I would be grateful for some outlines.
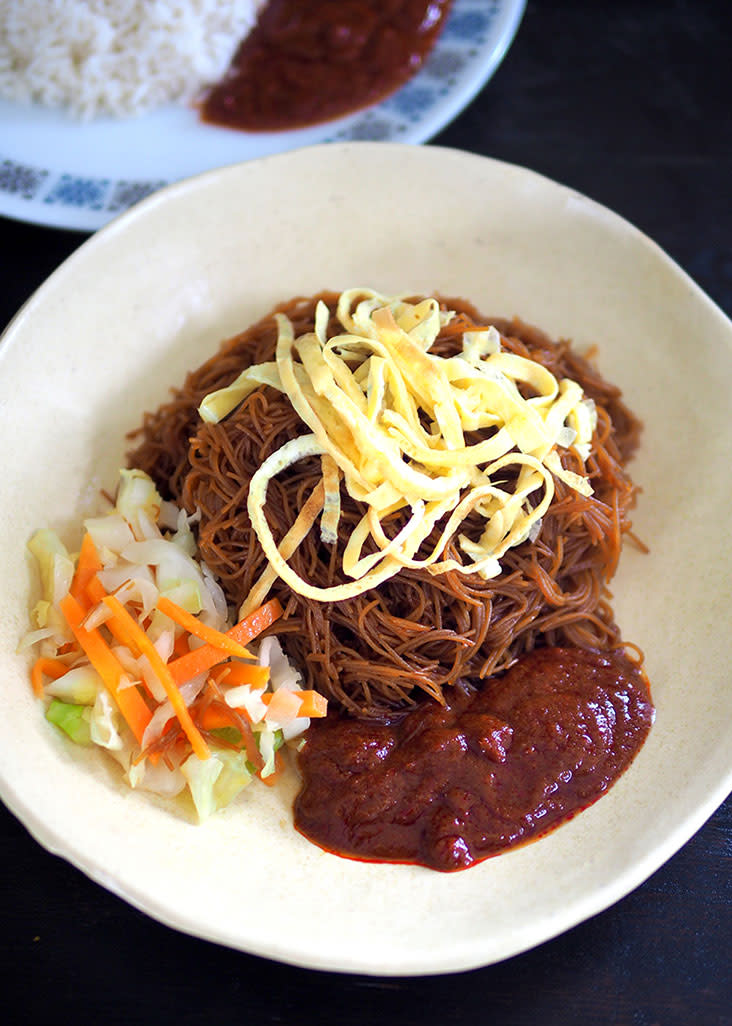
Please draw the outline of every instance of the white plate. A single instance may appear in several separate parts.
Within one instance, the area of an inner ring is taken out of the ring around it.
[[[355,143],[316,147],[216,171],[162,190],[83,244],[20,311],[0,345],[0,429],[5,455],[0,485],[3,537],[0,553],[0,674],[4,708],[0,722],[0,796],[40,842],[136,906],[174,927],[233,947],[305,966],[383,974],[439,973],[487,964],[535,945],[610,905],[646,878],[692,835],[732,788],[732,702],[726,625],[732,587],[730,428],[727,406],[732,389],[732,324],[668,257],[627,222],[582,196],[520,168],[441,148]],[[616,613],[626,636],[644,648],[657,709],[657,722],[636,761],[606,797],[549,836],[460,873],[444,875],[416,867],[363,864],[324,853],[294,832],[291,821],[292,780],[278,792],[254,785],[225,813],[199,828],[120,785],[116,772],[94,753],[71,749],[45,721],[27,682],[28,660],[15,654],[30,604],[30,570],[23,546],[34,527],[49,524],[71,535],[97,486],[114,483],[127,431],[226,338],[286,296],[357,284],[390,292],[433,291],[469,297],[486,313],[522,316],[552,333],[599,345],[601,368],[647,422],[635,475],[643,490],[634,528],[651,544],[649,555],[627,550],[614,585]]]
[[[372,108],[326,124],[296,131],[252,134],[202,124],[191,109],[172,105],[136,119],[122,120],[101,119],[82,124],[63,112],[0,101],[0,214],[43,225],[93,231],[163,185],[217,167],[283,151],[330,141],[375,140],[420,143],[437,133],[465,107],[496,70],[513,38],[523,14],[525,0],[456,0],[434,50],[417,75],[396,93]]]

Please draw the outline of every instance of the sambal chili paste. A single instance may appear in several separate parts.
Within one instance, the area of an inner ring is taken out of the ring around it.
[[[223,81],[211,89],[199,107],[205,122],[251,131],[282,131],[331,120],[376,103],[396,90],[416,72],[435,43],[450,6],[450,0],[384,0],[380,4],[364,0],[270,0],[261,11],[256,26],[240,46]]]
[[[333,716],[311,725],[299,762],[304,784],[295,804],[295,825],[305,836],[327,850],[365,860],[414,863],[445,871],[458,870],[544,833],[594,802],[618,779],[641,747],[653,722],[654,711],[645,675],[625,654],[548,646],[525,655],[502,676],[478,688],[456,689],[447,708],[428,700],[392,724]]]

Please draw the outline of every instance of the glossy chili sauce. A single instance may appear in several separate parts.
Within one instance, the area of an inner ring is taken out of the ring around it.
[[[478,689],[457,690],[448,708],[427,701],[393,724],[331,716],[310,726],[300,760],[303,784],[295,806],[295,825],[305,836],[328,851],[365,860],[414,863],[444,871],[459,870],[546,832],[597,800],[626,769],[642,745],[655,716],[645,675],[624,655],[569,648],[543,648],[524,656],[504,675]]]
[[[200,108],[203,121],[251,131],[287,130],[330,120],[378,102],[408,80],[418,69],[435,42],[446,17],[451,0],[381,0],[268,0],[254,29],[242,43],[225,78],[205,96]]]

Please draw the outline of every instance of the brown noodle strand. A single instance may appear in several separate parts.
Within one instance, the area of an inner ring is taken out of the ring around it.
[[[360,715],[380,715],[412,705],[420,691],[444,702],[443,692],[462,678],[483,679],[507,668],[519,655],[541,645],[573,645],[610,651],[623,645],[608,599],[607,583],[615,571],[623,538],[630,533],[629,513],[637,492],[623,466],[638,446],[641,424],[622,402],[620,392],[565,341],[556,342],[520,320],[488,320],[465,301],[449,298],[443,305],[459,314],[442,331],[431,352],[445,356],[460,350],[462,332],[494,323],[507,350],[542,363],[556,378],[573,378],[596,403],[599,420],[586,466],[572,449],[561,454],[566,468],[589,475],[595,493],[586,499],[557,479],[555,497],[543,520],[538,540],[510,549],[502,560],[502,575],[489,581],[453,570],[439,577],[409,567],[373,591],[341,603],[317,603],[292,592],[277,578],[270,592],[281,600],[285,614],[271,629],[304,672],[307,687],[315,687],[341,708]],[[263,385],[219,424],[202,424],[196,410],[206,394],[231,382],[246,365],[273,360],[277,329],[271,314],[229,341],[186,380],[157,412],[146,415],[128,462],[150,473],[164,496],[202,513],[197,535],[202,556],[220,580],[230,603],[237,609],[268,565],[250,524],[246,507],[249,481],[261,462],[291,438],[308,431],[283,394]],[[279,544],[322,477],[319,458],[298,463],[271,482],[266,516]],[[339,557],[344,545],[324,546],[316,523],[289,560],[296,572],[320,588],[343,582]],[[276,307],[292,319],[296,335],[313,329],[315,305],[320,298],[331,308],[331,333],[342,330],[333,315],[338,294],[326,292],[314,297],[299,297]],[[349,533],[364,510],[341,488],[342,526]],[[480,518],[469,517],[463,526],[466,535],[479,536]],[[454,538],[446,546],[445,557],[461,560]],[[389,535],[400,523],[398,515],[384,527]]]

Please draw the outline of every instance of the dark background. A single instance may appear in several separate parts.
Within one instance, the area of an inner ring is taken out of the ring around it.
[[[287,967],[179,934],[145,917],[39,847],[6,810],[0,806],[0,978],[3,1010],[22,1009],[18,1022],[213,1023],[423,1024],[430,1026],[500,1020],[508,1024],[601,1023],[640,1026],[732,1024],[732,981],[730,977],[730,855],[732,851],[732,800],[728,800],[695,837],[647,882],[615,906],[556,939],[504,963],[471,972],[424,979],[386,979],[335,975]],[[433,141],[527,166],[576,189],[618,212],[647,233],[683,267],[727,314],[732,314],[732,66],[729,4],[672,0],[605,2],[530,0],[517,37],[497,73],[466,111]],[[0,327],[49,273],[85,239],[85,235],[29,226],[0,218]]]

